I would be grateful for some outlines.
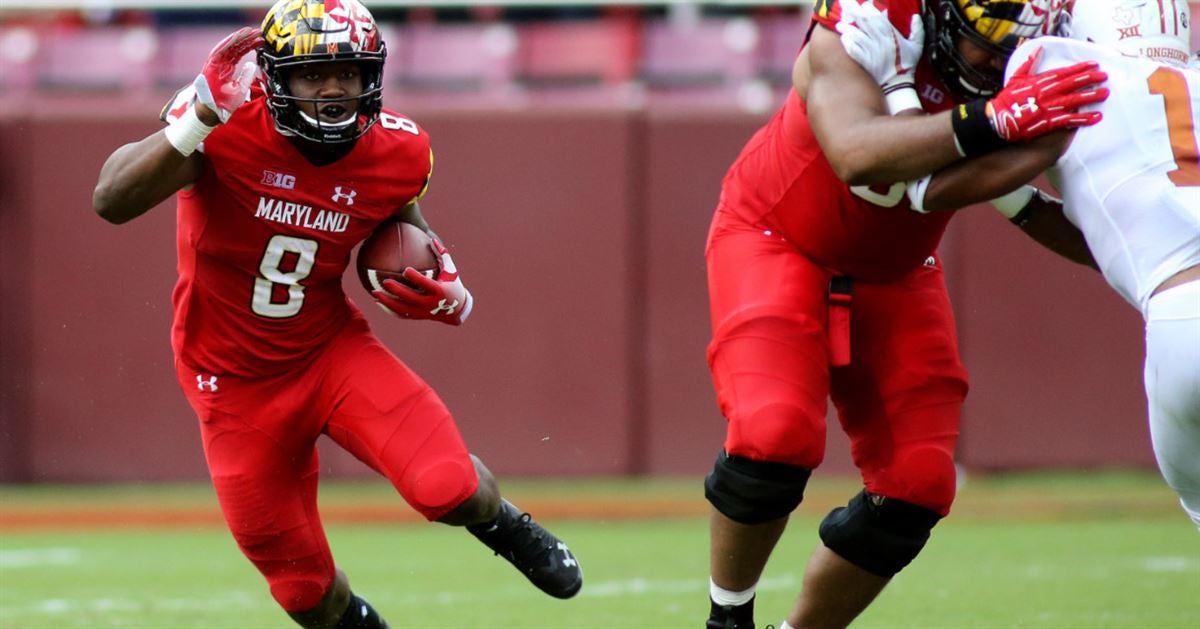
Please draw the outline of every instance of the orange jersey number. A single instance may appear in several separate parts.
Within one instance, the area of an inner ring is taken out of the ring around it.
[[[1176,186],[1200,186],[1200,155],[1189,94],[1185,76],[1177,70],[1165,67],[1160,67],[1152,73],[1147,82],[1151,93],[1163,96],[1167,118],[1169,138],[1176,168],[1166,174]]]

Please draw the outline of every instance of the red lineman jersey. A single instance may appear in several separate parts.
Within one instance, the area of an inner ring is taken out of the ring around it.
[[[172,341],[176,356],[189,366],[205,373],[258,377],[285,372],[333,337],[350,318],[362,316],[342,290],[342,278],[353,248],[385,220],[421,195],[428,183],[432,161],[428,136],[412,121],[387,110],[346,156],[325,167],[314,166],[275,128],[264,98],[255,90],[254,97],[208,136],[201,148],[207,159],[203,174],[193,186],[178,193],[177,245],[179,278],[173,294],[174,314]]]
[[[819,146],[809,123],[805,104],[792,89],[782,109],[749,140],[723,180],[721,203],[747,223],[775,231],[813,261],[832,270],[866,281],[891,281],[922,264],[934,252],[953,212],[937,212],[924,215],[911,211],[904,181],[890,186],[849,187],[838,178]],[[919,63],[916,74],[917,91],[926,112],[940,112],[957,103],[937,77],[926,56]],[[886,3],[890,20],[906,34],[913,16],[921,14],[921,0],[891,0]],[[818,0],[813,15],[815,26],[833,30],[841,15],[838,0]]]

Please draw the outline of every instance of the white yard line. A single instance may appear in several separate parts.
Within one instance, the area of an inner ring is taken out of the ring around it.
[[[38,549],[10,549],[0,550],[0,569],[13,569],[48,566],[71,566],[79,563],[81,559],[81,553],[78,549],[70,548],[42,548]]]

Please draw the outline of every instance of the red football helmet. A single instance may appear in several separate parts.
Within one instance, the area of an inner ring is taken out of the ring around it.
[[[377,122],[382,105],[383,66],[387,51],[372,15],[358,0],[279,0],[268,12],[261,27],[265,43],[257,56],[265,78],[268,105],[276,125],[281,131],[322,143],[338,143],[356,140]],[[358,62],[363,79],[363,93],[358,98],[357,115],[342,123],[324,122],[305,113],[299,106],[300,101],[319,105],[346,99],[303,99],[292,95],[288,87],[288,72],[297,66],[342,61]]]

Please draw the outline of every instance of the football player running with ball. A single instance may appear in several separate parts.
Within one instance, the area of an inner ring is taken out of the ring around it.
[[[807,480],[824,458],[827,398],[832,398],[865,486],[857,495],[827,515],[819,527],[820,540],[807,565],[799,599],[780,627],[808,628],[847,627],[923,548],[937,522],[948,514],[956,491],[955,449],[968,379],[959,357],[952,313],[936,248],[952,214],[911,212],[909,183],[953,163],[1008,150],[1055,130],[1095,124],[1101,116],[1078,109],[1107,97],[1095,63],[1081,63],[1039,75],[1025,68],[1005,87],[1002,74],[1007,58],[1023,40],[1051,33],[1061,6],[1054,0],[888,0],[885,10],[900,33],[861,66],[841,39],[843,12],[856,0],[816,0],[813,27],[794,64],[792,89],[780,111],[751,138],[725,177],[706,246],[712,331],[707,357],[728,433],[704,488],[710,504],[710,610],[707,629],[752,629],[756,586],[771,553],[804,495]],[[893,116],[889,113],[914,108],[930,112],[927,116]],[[943,203],[934,190],[924,202]]]
[[[1018,224],[1059,224],[1063,211],[1070,222],[1058,233],[1062,240],[1072,239],[1077,225],[1087,248],[1070,258],[1097,266],[1111,286],[1144,316],[1146,349],[1144,379],[1152,444],[1159,468],[1191,520],[1200,528],[1200,68],[1188,42],[1191,28],[1188,4],[1178,0],[1073,0],[1059,36],[1028,43],[1014,52],[1009,70],[1033,60],[1042,69],[1062,68],[1086,60],[1097,61],[1109,76],[1112,96],[1094,108],[1104,117],[1096,126],[1056,134],[1014,150],[1002,160],[990,156],[976,164],[955,165],[935,174],[923,185],[940,196],[950,194],[967,204],[1005,192],[1013,199],[1030,199],[1046,195],[1025,183],[1043,172],[1065,197],[1063,207],[1015,203],[998,208]],[[863,49],[874,46],[888,47],[895,36],[886,20],[863,15],[856,35]]]
[[[417,204],[430,178],[432,158],[427,134],[411,120],[381,107],[381,88],[386,50],[371,14],[356,0],[280,0],[269,10],[260,29],[243,28],[216,45],[197,79],[162,110],[167,129],[117,149],[104,163],[94,194],[94,206],[102,218],[117,224],[134,219],[177,192],[178,281],[175,288],[172,338],[179,382],[199,419],[207,464],[224,517],[241,550],[266,578],[275,601],[302,627],[387,627],[381,616],[351,590],[346,576],[335,564],[317,512],[318,437],[324,434],[389,480],[408,503],[429,520],[464,527],[551,597],[570,598],[582,588],[582,571],[566,545],[502,498],[492,473],[467,450],[449,411],[434,391],[376,339],[363,316],[341,290],[352,248],[384,221],[398,219],[430,232]],[[397,316],[461,325],[471,312],[472,299],[455,272],[448,251],[434,238],[443,273],[430,279],[414,273],[415,288],[389,279],[374,297]]]

